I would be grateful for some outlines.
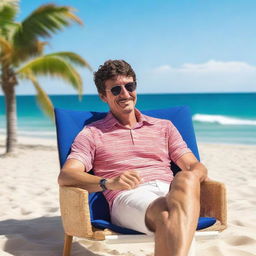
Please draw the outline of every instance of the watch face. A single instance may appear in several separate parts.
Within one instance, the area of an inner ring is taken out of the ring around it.
[[[100,182],[100,186],[103,190],[104,191],[107,189],[105,185],[105,184],[107,180],[105,179],[101,179]]]

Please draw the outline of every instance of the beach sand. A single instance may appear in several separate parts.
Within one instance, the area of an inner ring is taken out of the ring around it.
[[[58,158],[55,140],[50,140],[26,138],[20,138],[16,157],[0,157],[0,164],[1,183],[0,190],[0,255],[33,256],[52,256],[61,255],[63,243],[63,231],[59,211],[57,178],[59,170]],[[232,256],[251,256],[256,255],[256,165],[256,146],[204,144],[199,144],[202,162],[208,167],[210,178],[226,183],[228,195],[228,228],[215,239],[195,242],[196,256]],[[144,256],[153,256],[154,243],[132,244],[115,244],[110,245],[103,242],[97,242],[79,239],[74,239],[72,251],[73,256],[111,255]],[[0,156],[4,151],[4,140],[3,135],[0,139]]]

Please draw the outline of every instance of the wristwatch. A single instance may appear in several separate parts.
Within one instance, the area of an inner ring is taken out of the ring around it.
[[[101,179],[99,182],[100,188],[101,186],[103,193],[106,189],[107,191],[106,185],[107,179]]]

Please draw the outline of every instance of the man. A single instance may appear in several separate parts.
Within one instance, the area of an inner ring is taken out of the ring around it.
[[[170,121],[149,117],[141,114],[135,107],[137,98],[136,91],[136,76],[130,65],[122,60],[109,60],[104,63],[94,75],[95,82],[100,98],[109,105],[110,111],[106,117],[85,127],[76,138],[72,146],[71,152],[59,175],[59,184],[63,186],[75,186],[83,188],[90,192],[103,191],[105,196],[109,203],[112,223],[149,234],[155,232],[155,256],[173,255],[178,256],[187,255],[198,221],[200,205],[200,185],[207,177],[207,171],[204,165],[198,161],[182,139],[178,131]],[[182,170],[174,178],[170,169],[170,161],[174,161]],[[92,168],[95,175],[87,174]]]

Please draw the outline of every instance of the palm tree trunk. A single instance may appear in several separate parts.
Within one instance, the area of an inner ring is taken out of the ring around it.
[[[6,153],[9,153],[14,152],[17,142],[17,122],[16,103],[15,88],[14,86],[9,89],[8,90],[6,94],[5,92],[6,107],[7,129],[6,148]]]
[[[6,126],[7,130],[6,147],[6,154],[11,153],[15,151],[15,149],[17,142],[17,118],[16,103],[15,86],[17,82],[16,78],[12,70],[8,69],[2,69],[2,86],[5,97],[6,113],[6,122],[7,120]]]

